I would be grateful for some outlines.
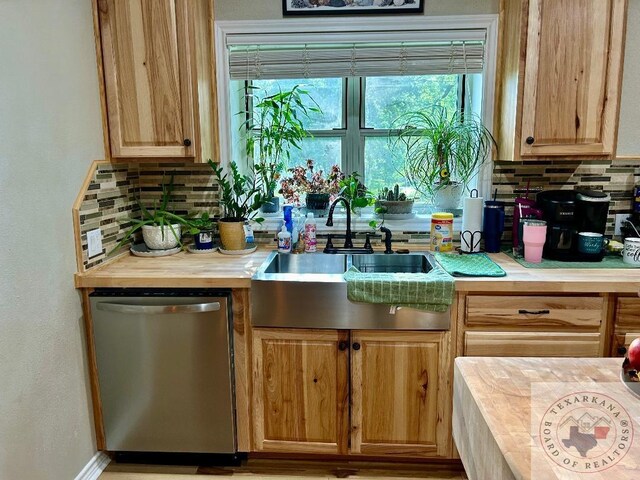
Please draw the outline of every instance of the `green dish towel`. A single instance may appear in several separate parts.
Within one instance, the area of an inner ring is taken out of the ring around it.
[[[476,254],[451,254],[435,253],[434,256],[443,269],[455,277],[502,277],[506,276],[506,272],[485,254],[480,253]]]
[[[437,265],[433,270],[427,273],[364,273],[352,266],[344,275],[347,285],[347,295],[349,300],[355,302],[400,306],[434,312],[445,312],[453,302],[455,289],[454,279]]]

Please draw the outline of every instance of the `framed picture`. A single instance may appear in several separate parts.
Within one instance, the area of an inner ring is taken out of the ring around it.
[[[283,16],[304,15],[330,15],[334,14],[343,15],[376,14],[396,14],[423,13],[424,9],[424,0],[283,0]]]

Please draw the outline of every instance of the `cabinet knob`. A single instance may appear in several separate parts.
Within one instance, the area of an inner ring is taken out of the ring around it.
[[[342,342],[339,342],[338,347],[340,351],[345,351],[348,347],[348,342],[344,341],[340,341]]]
[[[352,348],[357,351],[360,350],[361,346],[360,344],[356,342],[357,343],[353,343]]]
[[[185,147],[190,147],[192,143],[190,139],[186,138],[188,139],[184,139],[183,143]]]
[[[625,355],[627,352],[627,348],[623,346],[621,346],[617,348],[617,351],[618,355]]]
[[[535,141],[534,137],[529,136],[528,138],[527,136],[526,142],[528,145],[532,145]]]

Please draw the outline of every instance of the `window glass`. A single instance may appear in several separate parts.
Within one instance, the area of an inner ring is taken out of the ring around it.
[[[298,85],[304,90],[308,92],[311,97],[318,105],[323,113],[310,113],[309,118],[305,123],[308,130],[322,130],[338,128],[343,128],[343,79],[339,78],[323,78],[321,79],[303,79],[257,80],[252,81],[252,85],[261,90],[254,90],[254,95],[272,95],[282,91],[291,90],[294,86]],[[308,106],[313,106],[311,101]]]
[[[400,166],[398,157],[393,155],[389,148],[388,139],[387,135],[377,137],[366,137],[364,150],[365,166],[364,178],[366,184],[370,191],[377,195],[378,191],[386,187],[390,188],[397,184],[401,187],[402,191],[409,195],[413,196],[415,190],[410,188],[406,180],[400,173]]]
[[[326,174],[334,164],[341,165],[342,139],[339,137],[314,137],[304,139],[301,146],[301,150],[292,151],[289,166],[305,165],[307,159],[313,159],[316,171],[322,169]]]
[[[367,128],[384,129],[392,128],[394,120],[404,113],[419,110],[431,105],[443,105],[449,112],[458,108],[458,96],[459,75],[431,75],[427,76],[408,76],[366,77],[364,100],[365,120],[364,124]]]

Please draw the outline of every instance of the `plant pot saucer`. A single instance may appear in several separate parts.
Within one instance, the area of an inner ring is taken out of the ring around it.
[[[195,254],[200,254],[215,253],[218,249],[218,245],[213,244],[215,245],[211,248],[207,249],[199,249],[194,245],[192,244],[187,247],[188,252]]]
[[[133,255],[141,257],[160,257],[172,255],[177,253],[181,251],[181,247],[178,246],[170,249],[165,249],[159,250],[153,249],[149,249],[146,244],[142,243],[143,244],[139,244],[131,246],[130,250]]]
[[[250,254],[256,251],[257,249],[257,245],[253,244],[247,244],[247,248],[240,250],[226,250],[221,247],[219,249],[219,253],[226,255],[245,255]]]

